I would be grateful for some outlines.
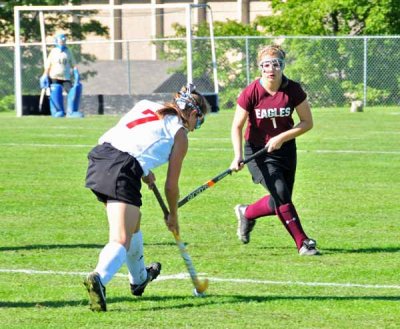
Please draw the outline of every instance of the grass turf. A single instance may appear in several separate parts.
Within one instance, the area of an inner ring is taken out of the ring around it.
[[[80,120],[29,117],[17,118],[11,113],[0,113],[0,265],[0,324],[2,328],[291,328],[397,328],[400,322],[398,266],[400,262],[399,221],[400,177],[400,112],[395,108],[368,108],[362,113],[349,113],[347,109],[314,109],[314,130],[298,138],[298,166],[294,198],[305,231],[318,242],[322,257],[299,257],[290,237],[275,216],[258,220],[249,245],[242,245],[236,238],[236,220],[232,209],[235,204],[253,202],[264,194],[263,189],[251,182],[247,169],[229,176],[182,207],[180,217],[181,235],[186,242],[197,271],[209,277],[210,283],[206,298],[193,298],[191,280],[174,277],[186,270],[172,236],[164,227],[161,210],[151,192],[143,188],[142,229],[144,236],[146,262],[159,261],[163,264],[162,278],[150,284],[142,298],[130,296],[125,265],[107,287],[108,312],[104,314],[91,313],[88,308],[87,294],[82,283],[84,273],[91,271],[96,264],[99,251],[107,241],[107,225],[103,208],[91,193],[83,187],[87,162],[86,155],[102,133],[119,120],[117,116],[93,116]],[[222,111],[209,116],[201,129],[190,135],[190,146],[181,177],[181,192],[183,196],[226,169],[231,161],[230,127],[233,111]],[[158,185],[161,191],[166,170],[165,166],[155,170]],[[21,270],[35,270],[28,274]]]

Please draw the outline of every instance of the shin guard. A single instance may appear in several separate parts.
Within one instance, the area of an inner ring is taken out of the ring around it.
[[[248,219],[252,220],[261,217],[275,215],[275,208],[270,205],[275,203],[271,200],[271,196],[267,195],[247,207],[244,216]]]
[[[68,94],[67,103],[67,112],[68,116],[73,117],[83,117],[83,113],[79,112],[79,108],[80,100],[82,92],[82,84],[80,83],[76,83],[70,90]]]
[[[280,220],[294,240],[298,249],[301,249],[302,241],[308,238],[303,230],[302,226],[300,222],[300,219],[293,204],[289,203],[280,206],[276,209],[276,213]]]
[[[54,83],[53,82],[50,86],[50,107],[51,115],[54,117],[64,117],[65,115],[63,101],[63,89],[62,85]]]

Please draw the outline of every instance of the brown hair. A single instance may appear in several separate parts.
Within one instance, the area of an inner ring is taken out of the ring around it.
[[[194,86],[190,85],[191,92],[189,95],[189,86],[183,86],[173,97],[173,101],[165,103],[163,107],[156,112],[161,118],[169,114],[176,115],[180,117],[185,124],[189,114],[195,107],[199,109],[204,116],[209,112],[210,106],[205,97],[200,93],[196,91]],[[183,98],[185,101],[185,106],[183,110],[178,105],[176,101]]]
[[[286,54],[280,45],[275,44],[271,44],[273,45],[266,46],[260,49],[258,53],[258,62],[261,62],[262,58],[266,55],[268,55],[280,58],[280,59],[284,60],[286,56]]]

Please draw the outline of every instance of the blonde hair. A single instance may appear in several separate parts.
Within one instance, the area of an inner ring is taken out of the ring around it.
[[[270,56],[272,56],[280,58],[281,60],[285,60],[286,54],[280,45],[275,44],[271,44],[273,45],[265,46],[259,50],[258,55],[258,62],[261,62],[262,58],[267,55]]]

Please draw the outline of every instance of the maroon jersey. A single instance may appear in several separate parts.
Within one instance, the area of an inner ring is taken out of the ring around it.
[[[292,114],[296,106],[303,102],[307,96],[300,84],[289,79],[287,84],[284,88],[282,85],[275,95],[271,95],[265,90],[261,84],[261,79],[257,79],[247,86],[240,95],[237,101],[238,105],[249,113],[249,118],[246,130],[244,136],[245,140],[256,146],[262,146],[266,145],[270,138],[279,134],[292,128],[294,124]]]

